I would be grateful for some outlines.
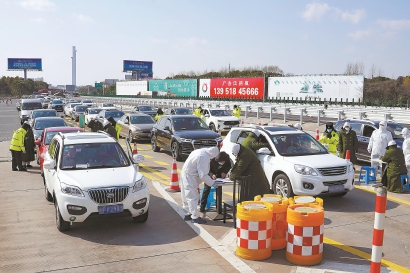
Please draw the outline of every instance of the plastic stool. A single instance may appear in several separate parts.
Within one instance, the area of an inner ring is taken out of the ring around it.
[[[409,178],[407,174],[402,175],[400,176],[401,182],[403,189],[404,190],[410,192]]]
[[[359,177],[359,182],[363,179],[365,184],[369,184],[370,181],[376,181],[376,171],[374,167],[368,166],[362,166],[360,170]],[[364,171],[364,174],[362,174],[362,171]]]
[[[210,192],[208,196],[206,205],[205,210],[209,210],[212,207],[216,207],[216,199],[215,201],[216,189],[212,187],[211,186]],[[200,195],[200,199],[202,199],[203,191],[204,191],[204,187],[202,187]]]

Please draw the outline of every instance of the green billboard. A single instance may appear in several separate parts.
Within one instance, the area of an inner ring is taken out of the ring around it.
[[[149,80],[149,91],[153,91],[168,92],[168,95],[181,97],[188,96],[197,96],[197,79],[178,79],[172,80]]]

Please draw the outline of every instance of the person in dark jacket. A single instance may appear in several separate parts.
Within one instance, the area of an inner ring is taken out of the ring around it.
[[[255,152],[261,148],[266,147],[268,147],[268,143],[260,143],[259,141],[260,131],[257,129],[253,129],[248,135],[242,142],[241,145],[249,148]]]
[[[97,119],[97,118],[90,120],[86,126],[90,128],[92,132],[102,131],[103,130],[103,126]]]
[[[30,168],[34,167],[30,164],[30,162],[35,160],[35,152],[34,136],[33,131],[31,126],[30,126],[28,121],[25,122],[28,126],[27,132],[24,139],[25,153],[22,154],[22,162],[23,168]]]
[[[110,134],[111,136],[117,140],[118,140],[117,137],[117,133],[115,129],[109,121],[105,119],[103,125],[104,126],[103,129],[106,133]]]
[[[349,122],[345,122],[342,129],[339,132],[339,142],[337,145],[337,150],[339,153],[339,157],[345,159],[347,150],[350,150],[350,161],[354,164],[358,163],[357,162],[356,153],[358,150],[358,141],[356,133],[354,130],[352,130]]]
[[[270,186],[267,178],[258,158],[254,152],[250,149],[239,144],[235,144],[232,149],[232,153],[236,158],[236,162],[231,171],[229,179],[233,181],[243,176],[251,176],[252,181],[248,191],[246,195],[241,195],[241,201],[249,201],[254,200],[254,196],[268,194]]]
[[[384,170],[381,183],[386,187],[388,191],[392,192],[399,193],[403,192],[403,188],[402,188],[400,176],[404,174],[407,174],[407,170],[405,162],[404,155],[403,151],[399,148],[394,140],[391,140],[388,144],[388,146],[384,155],[380,160],[387,163],[387,168]]]
[[[119,139],[120,137],[120,133],[122,129],[122,127],[119,123],[118,124],[112,116],[111,116],[106,119],[109,121],[116,131],[117,135],[116,139]]]
[[[216,158],[211,159],[210,164],[210,169],[209,176],[214,180],[217,178],[225,178],[231,167],[230,159],[228,154],[224,152],[220,152],[217,156]],[[200,212],[204,214],[207,202],[207,201],[211,188],[211,187],[204,183],[204,189],[202,195],[200,207]]]

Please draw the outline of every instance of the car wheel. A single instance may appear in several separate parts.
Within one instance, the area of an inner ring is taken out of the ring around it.
[[[157,146],[157,142],[156,137],[154,134],[151,138],[152,151],[153,150],[155,152],[159,152],[160,150],[161,149]]]
[[[217,132],[216,127],[213,123],[210,123],[209,127],[212,131]]]
[[[45,199],[50,202],[54,201],[53,200],[53,198],[48,189],[47,186],[44,176],[43,175],[43,180],[45,192]]]
[[[55,207],[56,219],[56,223],[57,229],[61,232],[66,231],[70,229],[70,222],[65,221],[62,217],[60,212],[59,209],[58,204],[56,199],[54,203]]]
[[[131,143],[135,142],[134,141],[132,134],[132,131],[129,131],[128,138],[129,138],[129,142]]]
[[[148,218],[149,210],[147,210],[147,212],[141,215],[134,217],[133,216],[133,221],[137,223],[142,223],[146,222]]]
[[[175,156],[176,160],[180,162],[181,160],[182,162],[182,155],[179,147],[178,142],[174,141],[173,143],[172,141],[171,147],[171,151],[173,156]]]
[[[291,197],[294,195],[292,187],[288,177],[284,174],[280,174],[274,178],[273,189],[275,193],[284,197],[290,198]]]

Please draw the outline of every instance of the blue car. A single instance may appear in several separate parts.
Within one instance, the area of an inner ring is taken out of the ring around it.
[[[382,121],[358,120],[339,120],[333,127],[338,131],[340,130],[345,122],[349,122],[351,126],[352,130],[356,132],[359,144],[358,151],[356,154],[358,160],[369,162],[371,161],[370,157],[370,153],[368,153],[367,148],[371,136],[373,131],[379,128],[379,123]],[[393,138],[399,148],[402,148],[403,140],[401,133],[402,129],[406,126],[393,122],[387,122],[387,130],[391,132]]]

